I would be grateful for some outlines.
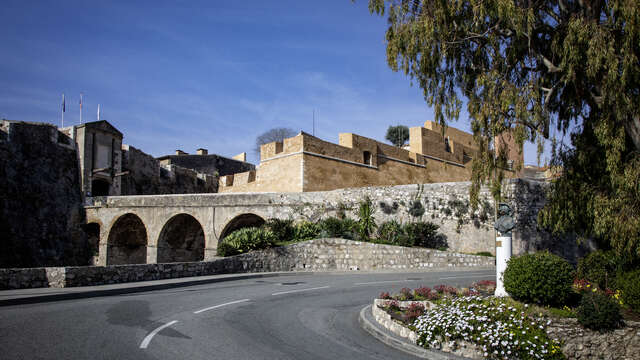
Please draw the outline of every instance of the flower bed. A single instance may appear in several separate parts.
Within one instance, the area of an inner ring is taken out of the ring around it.
[[[556,309],[524,304],[508,298],[496,298],[491,296],[495,282],[474,283],[469,289],[458,289],[441,285],[431,289],[423,287],[414,290],[404,289],[398,294],[381,293],[381,299],[374,300],[374,316],[377,321],[392,331],[427,349],[436,349],[471,358],[512,359],[549,359],[605,357],[610,358],[627,358],[631,354],[640,354],[640,323],[627,321],[625,328],[611,333],[602,333],[582,328],[575,319],[567,318],[576,315],[570,308]]]

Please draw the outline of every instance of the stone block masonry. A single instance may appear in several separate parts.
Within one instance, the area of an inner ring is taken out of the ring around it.
[[[219,274],[257,272],[306,271],[348,271],[355,269],[362,271],[401,271],[447,269],[493,269],[495,258],[446,252],[428,249],[400,247],[367,243],[341,239],[317,239],[286,246],[261,250],[226,258],[219,258],[211,261],[199,262],[79,267],[17,269],[0,269],[0,289],[10,289],[44,287],[71,287],[121,283]]]

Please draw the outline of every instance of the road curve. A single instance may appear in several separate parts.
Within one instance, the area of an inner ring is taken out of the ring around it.
[[[495,278],[495,271],[474,271],[387,273],[310,274],[239,280],[180,288],[92,298],[0,307],[0,358],[7,359],[332,359],[414,359],[410,355],[386,346],[366,333],[358,323],[358,312],[382,291],[399,291],[402,287],[433,286],[439,284],[467,286],[474,281]]]

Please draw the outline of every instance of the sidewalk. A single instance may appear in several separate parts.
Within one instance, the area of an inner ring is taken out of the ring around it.
[[[9,290],[0,290],[0,307],[5,306],[63,300],[95,297],[166,289],[227,281],[296,275],[305,274],[311,274],[308,272],[263,272],[257,273],[228,274],[168,279],[93,286],[60,288],[36,288]]]

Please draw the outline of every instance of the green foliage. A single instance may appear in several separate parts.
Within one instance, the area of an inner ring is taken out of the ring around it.
[[[392,143],[394,145],[398,147],[402,147],[409,139],[409,128],[406,126],[400,125],[398,126],[389,126],[386,133],[385,139]]]
[[[499,200],[508,157],[504,148],[496,147],[495,138],[509,131],[519,147],[526,141],[537,142],[541,155],[544,141],[550,139],[554,128],[558,137],[571,138],[571,146],[552,140],[552,166],[562,169],[560,176],[553,184],[545,207],[539,214],[539,223],[556,234],[575,233],[585,238],[595,238],[614,249],[619,258],[640,259],[640,153],[640,60],[640,6],[633,0],[575,1],[559,3],[552,0],[530,1],[498,1],[476,0],[452,1],[425,1],[369,0],[369,12],[388,15],[389,26],[386,32],[388,66],[395,71],[402,71],[418,83],[429,106],[433,107],[436,121],[443,125],[458,118],[465,99],[467,112],[479,151],[473,158],[471,195],[472,205],[476,206],[481,186],[487,182],[494,197]]]
[[[611,251],[598,250],[590,253],[578,261],[577,271],[576,275],[578,279],[585,279],[598,285],[598,287],[602,289],[613,288],[617,269],[615,254]]]
[[[360,202],[359,209],[359,217],[357,229],[359,238],[364,241],[368,241],[371,235],[377,226],[373,215],[374,211],[373,205],[371,200],[367,195],[364,200]]]
[[[321,230],[320,226],[314,223],[307,221],[302,222],[295,225],[294,238],[297,241],[304,241],[314,239],[320,234]]]
[[[264,226],[267,230],[268,229],[273,232],[277,239],[281,242],[287,242],[293,239],[295,234],[295,230],[293,224],[293,220],[284,220],[273,218],[267,221]]]
[[[425,213],[425,209],[420,200],[413,200],[409,202],[409,207],[407,211],[411,216],[416,217],[420,217]]]
[[[604,331],[615,329],[621,327],[623,323],[619,305],[612,298],[605,294],[600,292],[588,292],[583,296],[577,309],[577,318],[579,323],[585,327],[593,330]]]
[[[409,247],[413,246],[413,240],[407,233],[402,225],[394,220],[392,220],[381,224],[378,228],[377,233],[377,237],[376,242],[381,243]]]
[[[572,266],[565,260],[555,255],[545,252],[539,252],[534,254],[526,254],[521,256],[513,257],[508,261],[503,277],[505,290],[515,299],[524,302],[545,305],[564,305],[572,291],[572,284],[574,272]]]
[[[399,208],[399,204],[395,201],[390,205],[383,201],[379,201],[379,206],[383,212],[384,213],[388,215],[395,214]]]
[[[406,224],[404,228],[409,237],[413,240],[413,245],[416,246],[441,250],[448,248],[447,238],[444,234],[440,234],[436,231],[440,228],[438,225],[428,222],[417,222]]]
[[[227,236],[218,245],[217,252],[219,256],[227,256],[245,253],[249,251],[267,248],[272,246],[276,243],[277,239],[274,233],[267,229],[252,227],[238,229]]]
[[[617,283],[622,293],[621,295],[623,303],[634,311],[640,314],[640,270],[636,270],[634,271],[628,272],[621,275]]]
[[[347,218],[341,219],[334,217],[329,217],[319,222],[318,225],[321,229],[320,236],[323,237],[336,238],[353,239],[357,223],[352,219]]]

